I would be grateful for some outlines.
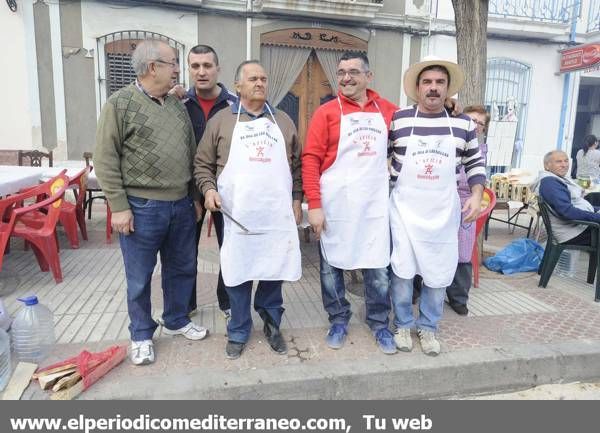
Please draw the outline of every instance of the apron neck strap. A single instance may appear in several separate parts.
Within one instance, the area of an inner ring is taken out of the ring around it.
[[[343,116],[344,115],[341,101],[339,96],[338,95],[337,100],[340,108],[341,116]],[[381,114],[381,111],[378,105],[374,99],[373,102],[376,107],[378,112]]]
[[[450,133],[454,138],[454,135],[452,127],[449,116],[446,109],[444,107],[443,111],[445,115],[448,125],[449,131],[450,129]],[[417,104],[415,107],[415,114],[414,118],[415,120],[418,116],[418,111],[419,113],[418,106]],[[410,136],[414,135],[413,134],[414,128],[414,121],[413,124],[411,127],[411,131]]]
[[[277,127],[279,127],[274,115],[268,103],[266,102],[265,101],[265,105],[274,122]],[[240,115],[242,107],[242,105],[240,101],[239,103],[238,110],[236,120],[236,124],[239,123]]]
[[[275,118],[275,116],[272,111],[268,103],[266,101],[265,104],[273,120],[273,121],[277,127],[279,127]]]

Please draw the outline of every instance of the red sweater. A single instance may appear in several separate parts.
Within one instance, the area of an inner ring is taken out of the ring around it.
[[[323,172],[332,165],[337,156],[340,127],[340,107],[336,98],[317,108],[312,118],[308,129],[302,156],[302,178],[304,192],[308,202],[309,209],[321,208],[320,177]],[[345,97],[340,92],[338,95],[342,103],[344,115],[355,112],[381,112],[384,118],[385,123],[389,127],[392,117],[398,106],[379,96],[375,91],[367,89],[367,102],[362,109],[357,103]]]

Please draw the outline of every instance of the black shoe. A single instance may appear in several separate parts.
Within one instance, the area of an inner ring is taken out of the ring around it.
[[[232,360],[237,359],[240,357],[245,346],[245,343],[241,343],[232,341],[228,341],[226,347],[226,354],[227,358]]]
[[[263,330],[269,344],[272,350],[277,353],[284,356],[287,352],[287,346],[281,333],[278,327],[277,327],[269,321],[266,321]]]
[[[458,314],[464,316],[468,314],[468,309],[466,305],[462,304],[454,303],[449,303],[450,307]]]

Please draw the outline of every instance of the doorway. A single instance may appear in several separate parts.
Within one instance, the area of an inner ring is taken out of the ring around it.
[[[287,113],[294,122],[298,131],[299,139],[302,146],[304,145],[307,129],[313,114],[319,106],[335,97],[336,91],[332,88],[324,70],[317,57],[315,50],[313,48],[304,66],[295,81],[294,84],[277,107]]]

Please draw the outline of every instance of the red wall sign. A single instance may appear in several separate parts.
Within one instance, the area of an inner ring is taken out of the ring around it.
[[[560,72],[569,72],[583,69],[587,69],[597,64],[600,64],[600,43],[593,44],[586,44],[577,46],[561,51],[561,55]]]

